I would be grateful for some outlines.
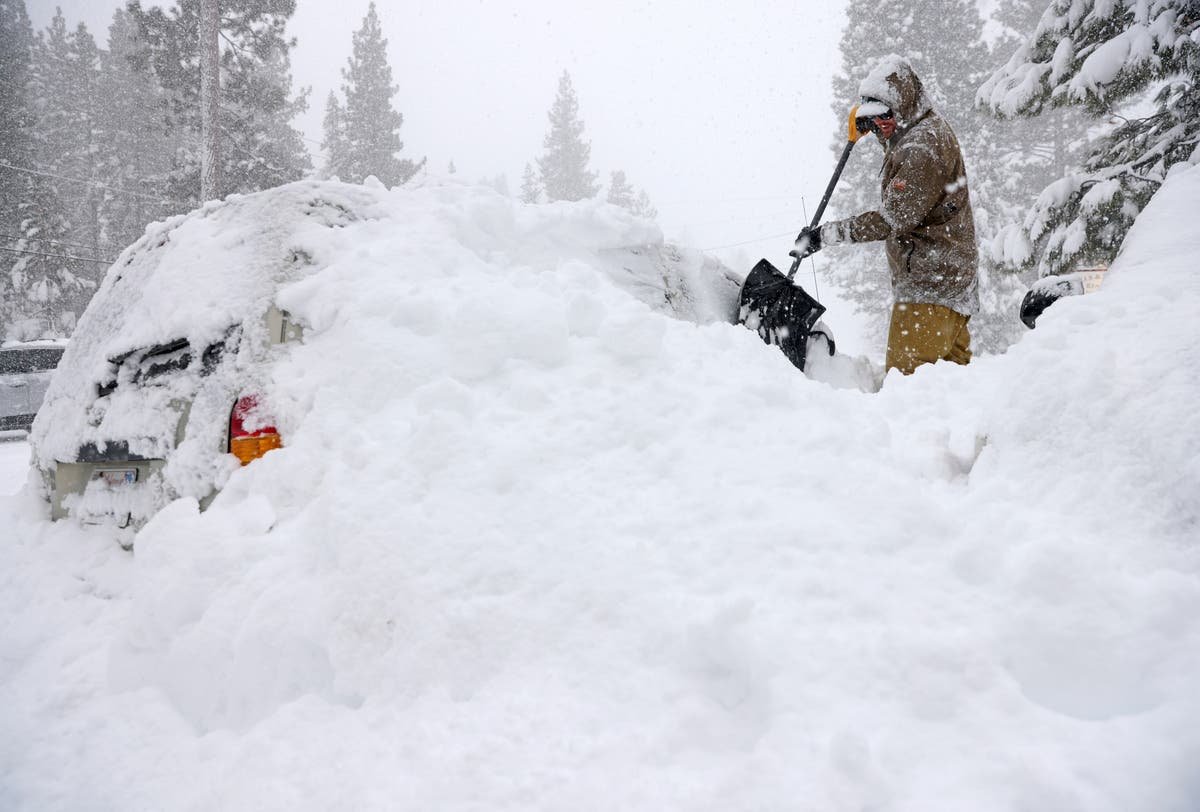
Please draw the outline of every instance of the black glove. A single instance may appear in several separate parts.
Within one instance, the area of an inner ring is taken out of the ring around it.
[[[821,250],[821,227],[805,226],[796,238],[794,249],[788,255],[801,260]]]

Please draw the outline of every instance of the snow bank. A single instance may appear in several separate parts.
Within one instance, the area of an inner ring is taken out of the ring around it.
[[[243,391],[263,393],[279,426],[289,429],[304,420],[316,391],[312,368],[295,371],[298,387],[273,387],[259,369],[290,351],[269,346],[265,316],[270,305],[284,309],[309,330],[322,335],[342,319],[364,320],[371,333],[342,335],[318,375],[336,385],[338,368],[365,352],[412,353],[420,341],[405,349],[399,342],[434,331],[440,339],[419,357],[455,378],[468,381],[490,375],[496,366],[515,359],[561,362],[568,335],[601,328],[605,313],[589,297],[573,294],[565,312],[546,296],[546,280],[559,275],[567,284],[592,274],[659,311],[701,323],[732,318],[740,282],[720,263],[666,244],[656,226],[606,204],[543,207],[535,215],[493,191],[436,178],[402,195],[390,195],[378,180],[359,187],[335,182],[303,182],[211,203],[192,213],[156,224],[112,266],[67,349],[30,439],[41,469],[76,460],[79,449],[123,441],[132,453],[155,460],[171,455],[165,469],[119,495],[92,491],[72,503],[77,514],[89,506],[102,516],[116,499],[140,522],[166,500],[184,495],[200,499],[223,486],[235,466],[232,458],[211,453],[224,443],[231,405]],[[186,439],[176,447],[181,404],[188,404]],[[147,349],[178,348],[142,359]],[[354,367],[377,375],[369,364]]]
[[[46,524],[32,490],[0,500],[12,537],[0,549],[4,657],[0,658],[0,805],[6,808],[855,809],[1194,809],[1200,742],[1200,461],[1200,417],[1196,415],[1200,239],[1189,219],[1200,197],[1200,171],[1174,175],[1140,218],[1101,292],[1058,301],[1008,354],[889,378],[876,396],[810,382],[744,328],[665,317],[616,284],[602,253],[626,242],[632,223],[591,204],[517,208],[459,186],[391,192],[383,203],[410,216],[365,225],[323,273],[283,286],[278,301],[313,326],[276,374],[274,385],[301,406],[284,448],[235,473],[208,512],[182,499],[151,520],[130,557],[101,530]]]

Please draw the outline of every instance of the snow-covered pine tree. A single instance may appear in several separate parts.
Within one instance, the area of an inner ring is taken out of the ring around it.
[[[839,156],[846,144],[848,111],[859,99],[858,86],[878,58],[894,53],[908,56],[931,97],[935,108],[947,119],[959,137],[975,201],[986,186],[986,162],[982,157],[984,134],[979,131],[973,91],[988,66],[987,52],[982,42],[983,23],[974,0],[926,0],[920,3],[881,3],[876,0],[848,0],[847,23],[840,42],[841,64],[833,79],[834,153]],[[867,321],[866,331],[874,346],[883,347],[892,300],[889,271],[882,243],[842,247],[826,264]],[[882,152],[874,138],[866,138],[855,147],[830,204],[826,220],[854,215],[878,207],[880,199],[879,178]]]
[[[612,171],[606,199],[608,203],[632,210],[635,200],[635,189],[627,180],[624,170]]]
[[[1059,107],[1034,120],[1027,118],[1006,118],[1001,132],[1012,140],[1001,145],[1000,149],[1005,160],[1004,171],[1010,186],[1019,186],[1024,195],[1031,197],[1041,190],[1047,177],[1059,178],[1079,165],[1087,131],[1099,122],[1078,108]],[[1002,33],[992,50],[995,69],[1001,68],[1035,30],[1049,0],[1001,0],[992,17]]]
[[[33,152],[32,131],[34,115],[29,93],[33,40],[32,29],[23,0],[0,0],[0,340],[17,338],[12,328],[18,318],[17,299],[13,284],[13,271],[22,255],[17,253],[23,243],[20,233],[23,216],[22,205],[27,198],[31,177],[14,167],[30,167]]]
[[[978,350],[1001,350],[1027,331],[1017,319],[1020,300],[1037,274],[1024,264],[1026,240],[1013,238],[1047,177],[1058,177],[1078,164],[1089,127],[1088,117],[1062,108],[1041,121],[990,118],[979,122],[984,172],[973,179],[980,261],[980,312],[972,323]],[[1036,25],[1049,0],[1001,0],[992,13],[1000,35],[990,48],[990,65],[993,70],[1004,63]],[[1012,253],[1014,247],[1019,251],[1015,262]]]
[[[99,177],[105,185],[101,202],[101,241],[111,248],[109,255],[136,241],[148,223],[163,218],[173,211],[164,194],[178,139],[168,128],[169,99],[158,83],[150,63],[150,50],[142,40],[136,20],[122,7],[115,11],[109,28],[108,48],[101,56],[98,126],[100,137],[97,157]]]
[[[1069,173],[1046,187],[1025,219],[1012,253],[1035,265],[1042,275],[1071,271],[1080,262],[1110,261],[1116,254],[1127,230],[1174,166],[1200,163],[1200,4],[1192,0],[1053,0],[1035,29],[1006,64],[994,73],[979,90],[978,101],[999,116],[1038,116],[1056,107],[1076,106],[1120,121],[1112,130],[1090,146],[1081,171]]]
[[[295,9],[295,0],[221,0],[221,46],[220,129],[222,140],[221,195],[260,190],[301,178],[312,169],[301,135],[290,123],[307,108],[307,90],[293,96],[289,53],[296,40],[285,35],[286,26]],[[154,73],[173,101],[168,126],[180,131],[179,148],[171,176],[169,195],[177,209],[186,210],[198,204],[200,161],[199,59],[198,52],[199,0],[179,0],[167,11],[157,7],[144,9],[134,0],[126,8],[139,24],[142,39],[151,50]]]
[[[69,227],[53,178],[37,165],[42,153],[39,141],[49,134],[41,127],[40,86],[46,75],[39,73],[35,59],[43,46],[34,38],[23,0],[0,0],[0,121],[0,194],[0,306],[0,331],[6,339],[23,339],[70,332],[75,314],[66,299],[79,291],[84,263],[74,259]]]
[[[61,11],[57,11],[47,29],[35,38],[32,93],[37,101],[38,116],[35,132],[35,167],[46,174],[43,188],[51,192],[39,204],[59,207],[57,211],[43,211],[43,223],[56,223],[56,236],[65,242],[57,246],[42,242],[43,250],[57,249],[56,253],[96,258],[112,256],[113,250],[102,237],[101,211],[104,194],[99,157],[102,141],[99,125],[102,102],[100,94],[100,53],[93,38],[83,23],[71,32]],[[65,296],[59,307],[76,314],[81,313],[106,268],[102,263],[70,261],[73,283],[58,285]]]
[[[342,107],[333,97],[327,106],[325,140],[327,144],[340,143],[340,147],[330,153],[327,171],[349,182],[359,183],[372,174],[388,186],[400,185],[410,179],[426,161],[415,162],[398,156],[404,146],[398,134],[404,118],[392,105],[392,99],[399,89],[393,82],[387,55],[387,39],[383,36],[376,6],[372,2],[359,30],[353,34],[353,52],[342,72],[345,103]],[[342,129],[341,140],[330,127],[339,123]]]
[[[344,109],[333,91],[328,94],[323,122],[323,138],[321,146],[325,153],[325,162],[321,172],[323,177],[341,177],[339,173],[347,165],[349,150],[345,129]]]
[[[538,203],[540,200],[542,191],[538,177],[534,169],[530,163],[527,163],[522,176],[522,183],[520,193],[520,198],[522,202],[529,204]]]
[[[658,215],[658,210],[652,203],[647,193],[643,190],[639,190],[632,207],[633,212],[640,217],[649,220],[656,220]]]
[[[17,232],[23,217],[19,206],[27,197],[30,176],[13,167],[29,169],[34,161],[33,133],[35,114],[30,95],[33,45],[34,39],[24,0],[0,0],[0,163],[7,166],[0,166],[0,236],[0,245],[9,246],[9,251],[0,252],[0,268],[8,269],[14,262],[10,241]],[[6,274],[0,274],[0,293],[4,292]],[[0,297],[0,302],[9,302],[9,297]]]
[[[647,193],[643,190],[638,190],[628,182],[624,171],[618,170],[611,173],[611,178],[607,194],[607,202],[620,206],[645,219],[654,220],[657,216],[657,209],[653,206]]]
[[[579,117],[578,101],[568,72],[564,71],[559,80],[557,96],[548,114],[550,127],[543,141],[544,153],[538,160],[541,185],[549,201],[576,201],[593,197],[598,191],[595,174],[589,171],[590,143],[583,139],[584,123]]]

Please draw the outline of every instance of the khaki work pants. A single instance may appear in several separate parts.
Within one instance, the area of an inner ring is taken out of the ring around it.
[[[971,360],[970,335],[967,325],[969,317],[938,304],[897,302],[893,307],[887,346],[885,366],[887,370],[895,368],[907,376],[922,364],[945,360],[965,365]]]

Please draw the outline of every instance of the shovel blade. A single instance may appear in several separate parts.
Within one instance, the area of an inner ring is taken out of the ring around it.
[[[777,346],[798,369],[803,370],[806,358],[807,339],[826,308],[765,259],[760,259],[746,279],[740,292],[738,321],[757,332],[765,343]]]

